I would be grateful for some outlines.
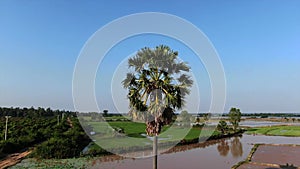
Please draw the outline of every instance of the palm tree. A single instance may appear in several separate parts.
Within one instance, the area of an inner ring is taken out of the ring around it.
[[[190,68],[187,63],[183,62],[178,59],[178,52],[171,50],[168,46],[160,45],[153,49],[146,47],[138,51],[137,54],[128,60],[129,69],[134,71],[127,74],[126,78],[122,82],[124,88],[128,89],[128,95],[130,110],[129,114],[131,115],[134,120],[141,120],[147,123],[146,131],[147,135],[154,137],[153,142],[153,155],[154,153],[153,168],[157,169],[157,136],[160,134],[162,126],[172,122],[172,118],[176,109],[181,109],[184,104],[185,96],[189,94],[190,90],[188,89],[192,86],[193,82],[188,74]]]

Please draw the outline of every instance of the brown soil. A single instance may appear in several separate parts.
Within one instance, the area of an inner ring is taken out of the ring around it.
[[[300,146],[282,145],[278,146],[270,145],[263,145],[259,146],[254,155],[251,161],[255,162],[264,163],[278,164],[278,165],[292,164],[298,166],[300,166],[300,162],[299,158],[300,152]]]
[[[264,121],[279,122],[287,122],[286,120],[282,118],[254,118],[248,117],[244,119],[241,120],[244,121]],[[288,122],[293,122],[291,120],[289,121]]]
[[[251,162],[242,165],[237,169],[244,169],[248,168],[255,169],[269,169],[284,168],[295,169],[300,168],[300,163],[299,159],[300,153],[300,146],[294,145],[260,145],[252,157]]]
[[[0,162],[0,167],[1,169],[6,168],[10,166],[12,166],[18,163],[19,162],[25,157],[31,153],[31,150],[27,150],[29,151],[25,151],[20,153],[15,153],[8,156],[2,160]]]
[[[253,162],[249,163],[243,165],[238,168],[239,169],[280,169],[281,167],[277,165],[272,165],[262,164],[252,163]]]

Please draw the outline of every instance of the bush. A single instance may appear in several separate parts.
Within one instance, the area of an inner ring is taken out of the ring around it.
[[[222,134],[226,134],[228,132],[229,128],[226,122],[227,121],[222,120],[220,121],[219,122],[217,126],[217,128]]]
[[[71,154],[69,148],[70,146],[67,139],[57,138],[52,138],[47,141],[43,143],[36,148],[35,155],[39,157],[40,158],[47,158],[45,159],[54,158],[64,158],[71,157]]]
[[[13,140],[8,140],[6,141],[1,141],[0,144],[0,152],[4,153],[5,154],[13,153],[17,151],[21,148],[23,148]]]
[[[198,124],[193,124],[193,126],[191,127],[196,128],[201,128],[205,125],[204,124],[196,123]]]
[[[268,118],[268,115],[261,115],[260,118]]]
[[[90,142],[90,139],[82,132],[75,129],[75,128],[71,129],[64,133],[59,135],[60,136],[56,135],[38,146],[37,147],[34,153],[34,156],[38,158],[42,158],[47,159],[54,158],[59,159],[68,158],[79,157],[81,152],[86,145]]]

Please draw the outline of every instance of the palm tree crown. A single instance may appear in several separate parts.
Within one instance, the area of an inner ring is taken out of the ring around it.
[[[162,126],[171,122],[175,109],[181,109],[184,104],[184,98],[190,92],[189,88],[192,86],[193,82],[188,74],[190,68],[187,63],[183,62],[178,59],[178,52],[172,50],[167,46],[161,45],[153,49],[146,47],[138,51],[137,54],[128,60],[129,68],[135,73],[127,73],[126,77],[122,82],[124,88],[128,89],[128,96],[130,109],[130,113],[135,120],[144,120],[147,124],[147,128],[146,130],[148,135],[159,135]]]

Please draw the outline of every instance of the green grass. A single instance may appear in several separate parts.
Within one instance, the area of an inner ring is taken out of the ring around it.
[[[94,141],[95,140],[96,144],[101,145],[103,145],[102,148],[109,149],[114,149],[127,147],[140,146],[151,144],[151,141],[145,137],[140,134],[145,134],[145,130],[146,126],[144,123],[126,122],[110,122],[108,123],[110,126],[107,125],[107,123],[101,122],[89,122],[89,124],[93,127],[93,131],[97,133],[102,133],[102,136],[101,134],[97,134],[93,136],[92,136]],[[117,137],[115,132],[111,129],[113,128],[122,129],[124,132],[124,134],[119,134],[122,136]],[[124,136],[128,136],[129,137],[124,137]],[[143,145],[140,144],[142,143]]]
[[[91,117],[89,116],[80,116],[81,121],[82,120],[91,121]]]
[[[101,147],[106,149],[113,148],[125,148],[137,146],[142,146],[151,145],[153,141],[140,134],[146,134],[145,130],[146,126],[145,123],[127,122],[110,122],[108,123],[110,126],[103,122],[89,122],[93,129],[97,134],[93,136],[93,140],[96,140],[97,145],[104,145]],[[170,128],[170,126],[163,126],[162,132],[158,137],[163,139],[159,142],[171,142],[175,141],[178,142],[184,139],[187,141],[200,138],[198,136],[205,137],[218,135],[221,134],[217,131],[214,131],[214,128],[200,129],[202,128],[189,128],[177,127],[177,126]],[[124,132],[124,134],[117,134],[113,132],[112,128],[122,129]]]
[[[89,123],[93,128],[95,132],[102,133],[108,131],[106,130],[111,130],[111,128],[119,128],[124,130],[124,134],[131,137],[142,138],[141,134],[146,134],[145,130],[146,126],[145,123],[127,122],[110,122],[108,123],[111,127],[105,125],[105,123],[101,122],[89,122]],[[198,138],[200,134],[200,132],[203,137],[210,136],[213,131],[213,135],[220,134],[220,133],[216,131],[214,133],[214,128],[209,129],[205,130],[201,130],[200,128],[188,128],[176,127],[168,128],[171,126],[164,126],[161,135],[160,133],[160,137],[165,138],[167,138],[171,137],[173,141],[174,140],[181,140],[182,138],[187,139],[193,139]]]
[[[110,117],[105,117],[105,120],[116,120],[114,121],[123,120],[127,120],[131,118],[128,116],[108,116]]]
[[[186,128],[174,127],[174,128],[167,130],[167,131],[160,134],[160,137],[169,137],[171,138],[166,141],[179,141],[184,139],[187,140],[191,140],[199,138],[200,136],[203,137],[207,137],[211,136],[218,135],[221,133],[219,132],[214,130],[214,128],[200,129],[202,128]]]
[[[249,128],[246,133],[247,134],[261,134],[265,135],[280,136],[300,136],[300,126],[273,126],[269,127],[261,127]]]
[[[124,130],[124,134],[130,137],[133,137],[142,138],[144,137],[140,135],[146,132],[145,131],[146,126],[144,123],[126,122],[107,122],[109,123],[101,122],[87,122],[93,127],[93,131],[96,131],[94,132],[99,133],[107,135],[109,137],[114,136],[113,132],[114,134],[113,128],[120,129]],[[102,134],[101,137],[104,137]]]
[[[48,169],[66,169],[79,168],[77,169],[91,168],[92,166],[92,161],[87,158],[82,158],[64,159],[53,159],[37,160],[30,158],[32,159],[25,159],[23,160],[19,163],[9,168],[12,169],[25,169],[29,168]]]
[[[145,123],[128,122],[109,122],[109,124],[113,127],[122,128],[124,131],[126,135],[132,135],[145,133],[146,125]]]

